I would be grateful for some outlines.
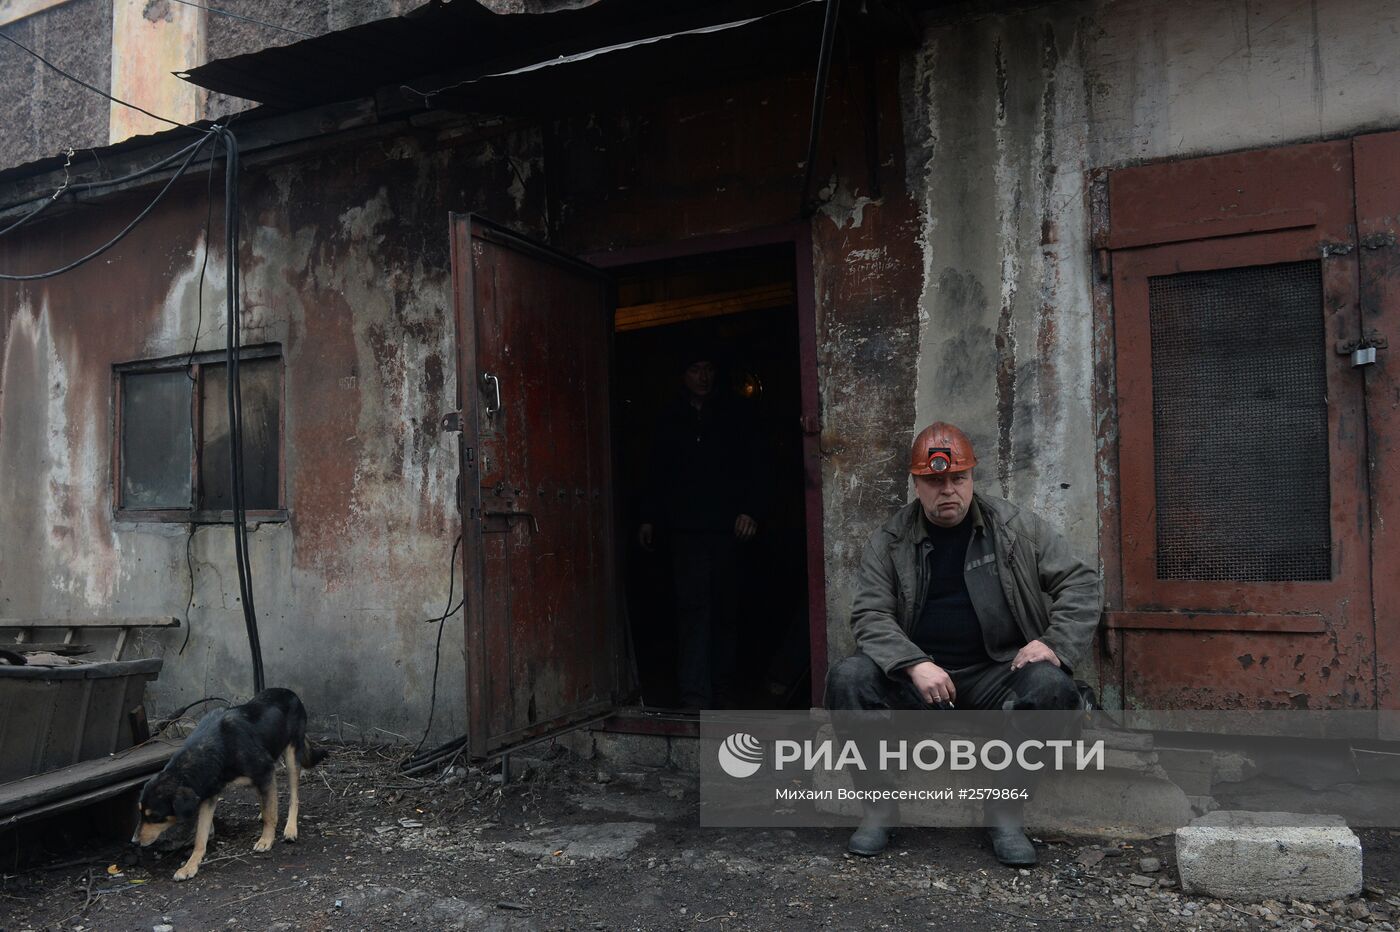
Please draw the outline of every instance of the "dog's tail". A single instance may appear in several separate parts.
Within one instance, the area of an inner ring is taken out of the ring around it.
[[[294,748],[297,761],[301,768],[313,768],[326,758],[328,752],[323,748],[314,746],[306,736],[307,715],[304,707],[298,698],[293,695],[290,714],[291,742]]]
[[[303,768],[309,768],[314,767],[323,761],[328,755],[327,749],[313,745],[303,732],[297,739],[295,749],[296,757],[299,765]]]

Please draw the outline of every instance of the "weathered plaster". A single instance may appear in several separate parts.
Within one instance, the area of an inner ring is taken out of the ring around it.
[[[203,90],[176,77],[175,73],[204,60],[205,10],[170,0],[120,0],[112,5],[111,42],[111,95],[166,119],[158,120],[122,103],[111,102],[108,123],[108,140],[114,143],[138,135],[159,132],[170,127],[166,120],[187,123],[200,119],[204,94]]]
[[[476,207],[511,220],[508,168],[493,162],[467,178],[442,170],[454,158],[426,133],[249,172],[244,181],[243,332],[245,343],[281,343],[284,362],[287,521],[264,522],[250,530],[250,554],[268,684],[297,688],[320,728],[333,724],[345,734],[418,736],[426,721],[437,630],[428,620],[446,608],[455,512],[456,445],[436,424],[455,397],[454,338],[446,246],[448,211]],[[165,653],[167,664],[150,694],[155,708],[169,709],[206,695],[247,697],[251,684],[230,527],[113,521],[110,478],[112,364],[220,349],[225,339],[223,249],[216,232],[200,296],[206,201],[203,178],[177,188],[178,195],[114,253],[114,258],[33,289],[0,290],[0,319],[5,323],[0,392],[0,506],[7,533],[0,537],[0,615],[184,615],[189,601],[189,628],[146,634],[141,649]],[[461,614],[444,631],[434,736],[441,740],[465,728]],[[37,227],[22,245],[0,243],[6,268],[38,263],[68,251],[63,219]],[[538,137],[527,133],[505,142],[528,161]],[[86,208],[99,227],[127,208]],[[304,197],[308,177],[318,179],[324,199]],[[458,143],[455,155],[473,160],[472,146]]]
[[[1285,7],[1261,2],[1130,0],[1073,0],[1009,14],[930,26],[905,86],[912,169],[922,176],[926,215],[916,425],[941,417],[965,425],[977,445],[981,486],[1033,507],[1063,527],[1077,550],[1089,557],[1098,552],[1092,338],[1091,263],[1086,172],[1092,168],[1355,133],[1400,124],[1400,97],[1393,88],[1400,69],[1400,11],[1381,1],[1317,0]]]

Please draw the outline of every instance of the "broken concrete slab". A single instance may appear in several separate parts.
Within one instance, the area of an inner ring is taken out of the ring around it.
[[[1359,839],[1340,816],[1220,810],[1198,818],[1176,832],[1177,864],[1184,892],[1256,902],[1270,898],[1326,901],[1353,895],[1362,890],[1362,851]]]
[[[559,851],[559,856],[575,859],[622,859],[635,849],[641,840],[655,830],[655,824],[648,822],[610,822],[566,826],[534,832],[530,839],[503,843],[505,850],[537,858],[551,857]]]

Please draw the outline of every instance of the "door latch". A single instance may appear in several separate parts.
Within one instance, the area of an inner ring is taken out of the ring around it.
[[[442,432],[461,432],[464,427],[462,412],[458,411],[454,411],[442,416],[440,420],[440,428]]]
[[[1339,341],[1334,345],[1338,355],[1350,355],[1352,367],[1362,367],[1377,363],[1377,350],[1387,348],[1389,342],[1377,330],[1364,329],[1359,340],[1345,341]]]
[[[519,517],[529,519],[532,529],[535,533],[539,533],[540,527],[537,517],[532,513],[527,511],[509,510],[482,509],[480,513],[484,516],[503,517],[507,519]]]

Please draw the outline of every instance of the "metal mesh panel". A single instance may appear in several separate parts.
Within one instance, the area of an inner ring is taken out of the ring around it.
[[[1160,579],[1263,581],[1329,580],[1331,555],[1325,341],[1320,263],[1300,262],[1151,277],[1149,284],[1155,461],[1157,574]]]

